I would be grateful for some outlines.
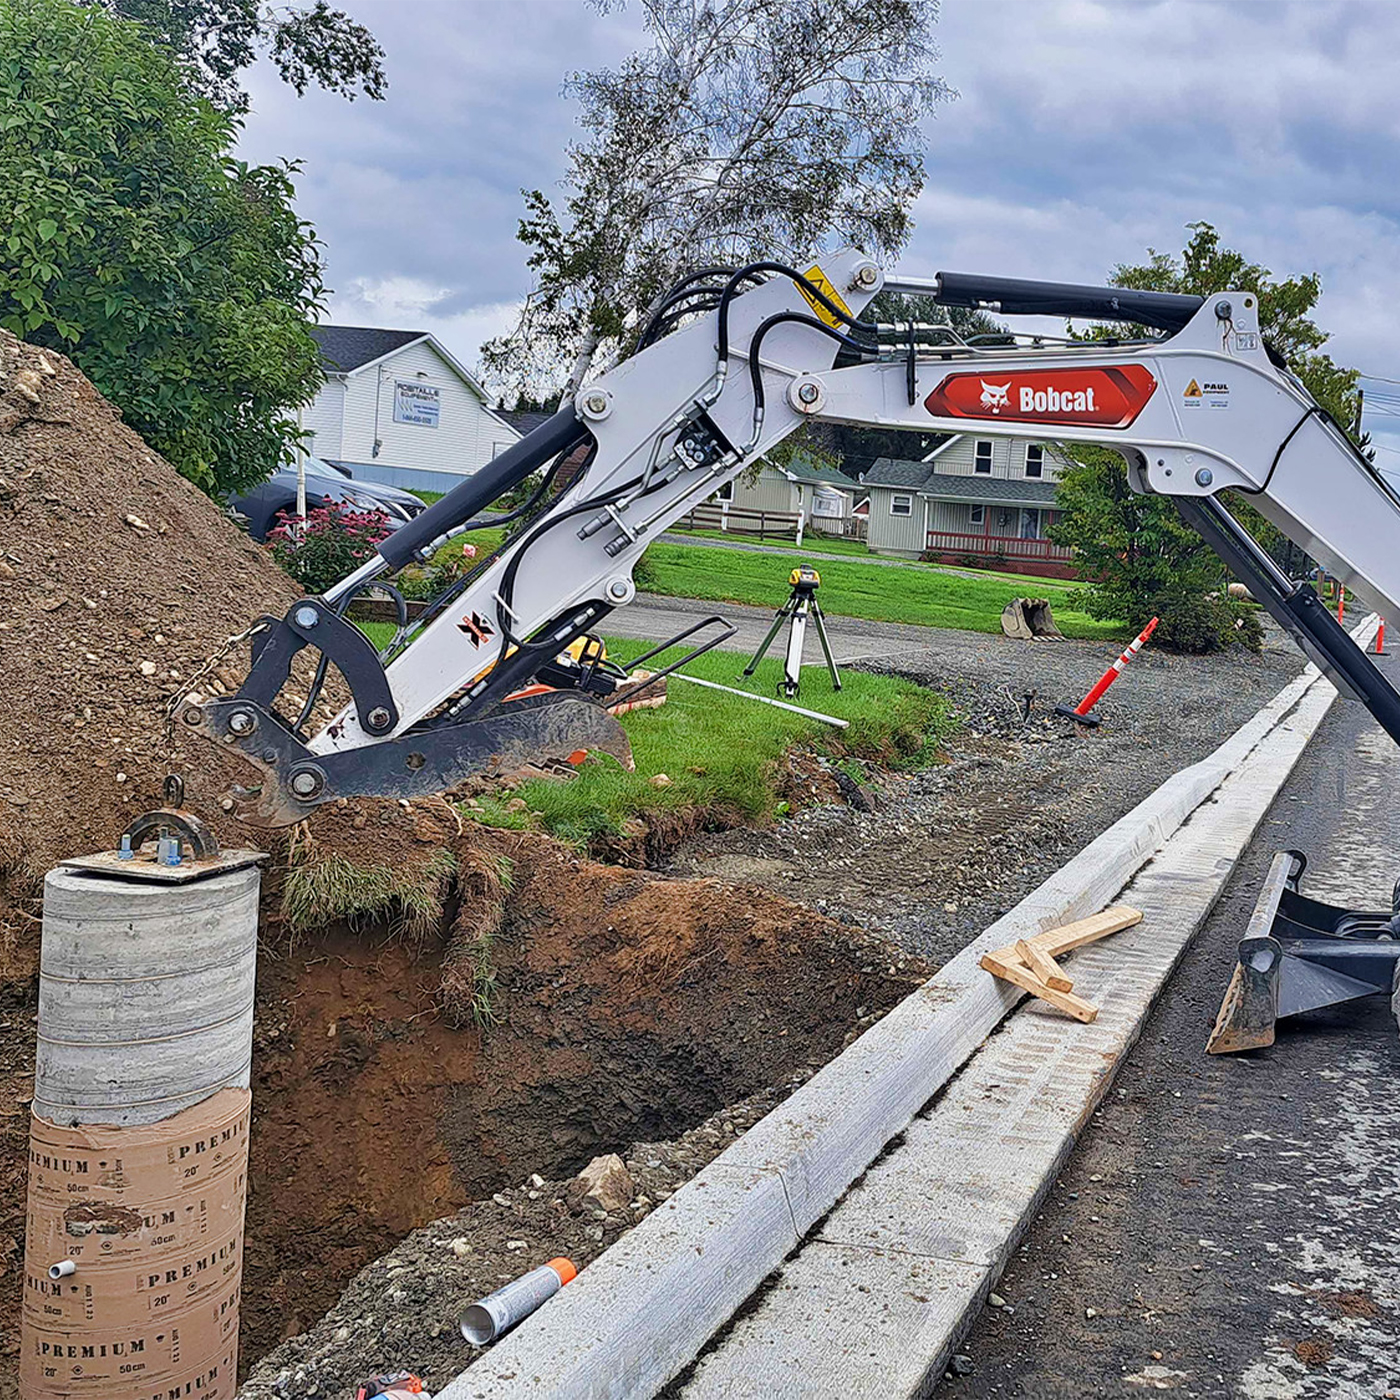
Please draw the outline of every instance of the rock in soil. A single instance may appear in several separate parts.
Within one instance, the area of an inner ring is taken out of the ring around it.
[[[594,1157],[570,1185],[568,1194],[570,1202],[608,1214],[621,1212],[631,1204],[635,1191],[635,1186],[621,1157],[614,1153]]]

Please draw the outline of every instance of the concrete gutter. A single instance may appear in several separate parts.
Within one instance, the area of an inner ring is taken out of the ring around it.
[[[1101,909],[1115,897],[1180,827],[1316,689],[1322,704],[1303,709],[1309,736],[1336,692],[1311,665],[1207,758],[1175,774],[971,943],[934,976],[585,1270],[573,1284],[443,1390],[439,1400],[479,1400],[503,1396],[636,1397],[653,1395],[687,1365],[870,1165],[968,1059],[1025,994],[979,969],[981,953]],[[1262,766],[1280,784],[1288,771],[1271,756]]]

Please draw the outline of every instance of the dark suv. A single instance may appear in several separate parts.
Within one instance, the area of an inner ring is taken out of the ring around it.
[[[322,459],[309,456],[305,464],[307,511],[333,502],[348,504],[360,510],[378,509],[385,514],[390,530],[395,530],[428,508],[420,498],[407,491],[379,483],[353,478],[348,471]],[[230,498],[230,506],[247,519],[249,534],[261,542],[282,518],[296,515],[297,473],[295,466],[285,466],[271,478],[243,494]]]

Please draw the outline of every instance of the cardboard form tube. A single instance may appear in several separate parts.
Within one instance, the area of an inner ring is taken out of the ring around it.
[[[493,1341],[533,1312],[578,1274],[571,1260],[559,1256],[466,1308],[460,1316],[459,1325],[464,1338],[475,1345],[483,1346]]]

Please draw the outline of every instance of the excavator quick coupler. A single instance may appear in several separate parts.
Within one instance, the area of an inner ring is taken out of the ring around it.
[[[1303,896],[1297,888],[1307,862],[1300,852],[1289,850],[1275,854],[1239,949],[1239,957],[1206,1048],[1210,1054],[1226,1054],[1272,1046],[1277,1020],[1372,995],[1394,996],[1400,962],[1400,882],[1392,893],[1391,908],[1388,912],[1348,910]]]

